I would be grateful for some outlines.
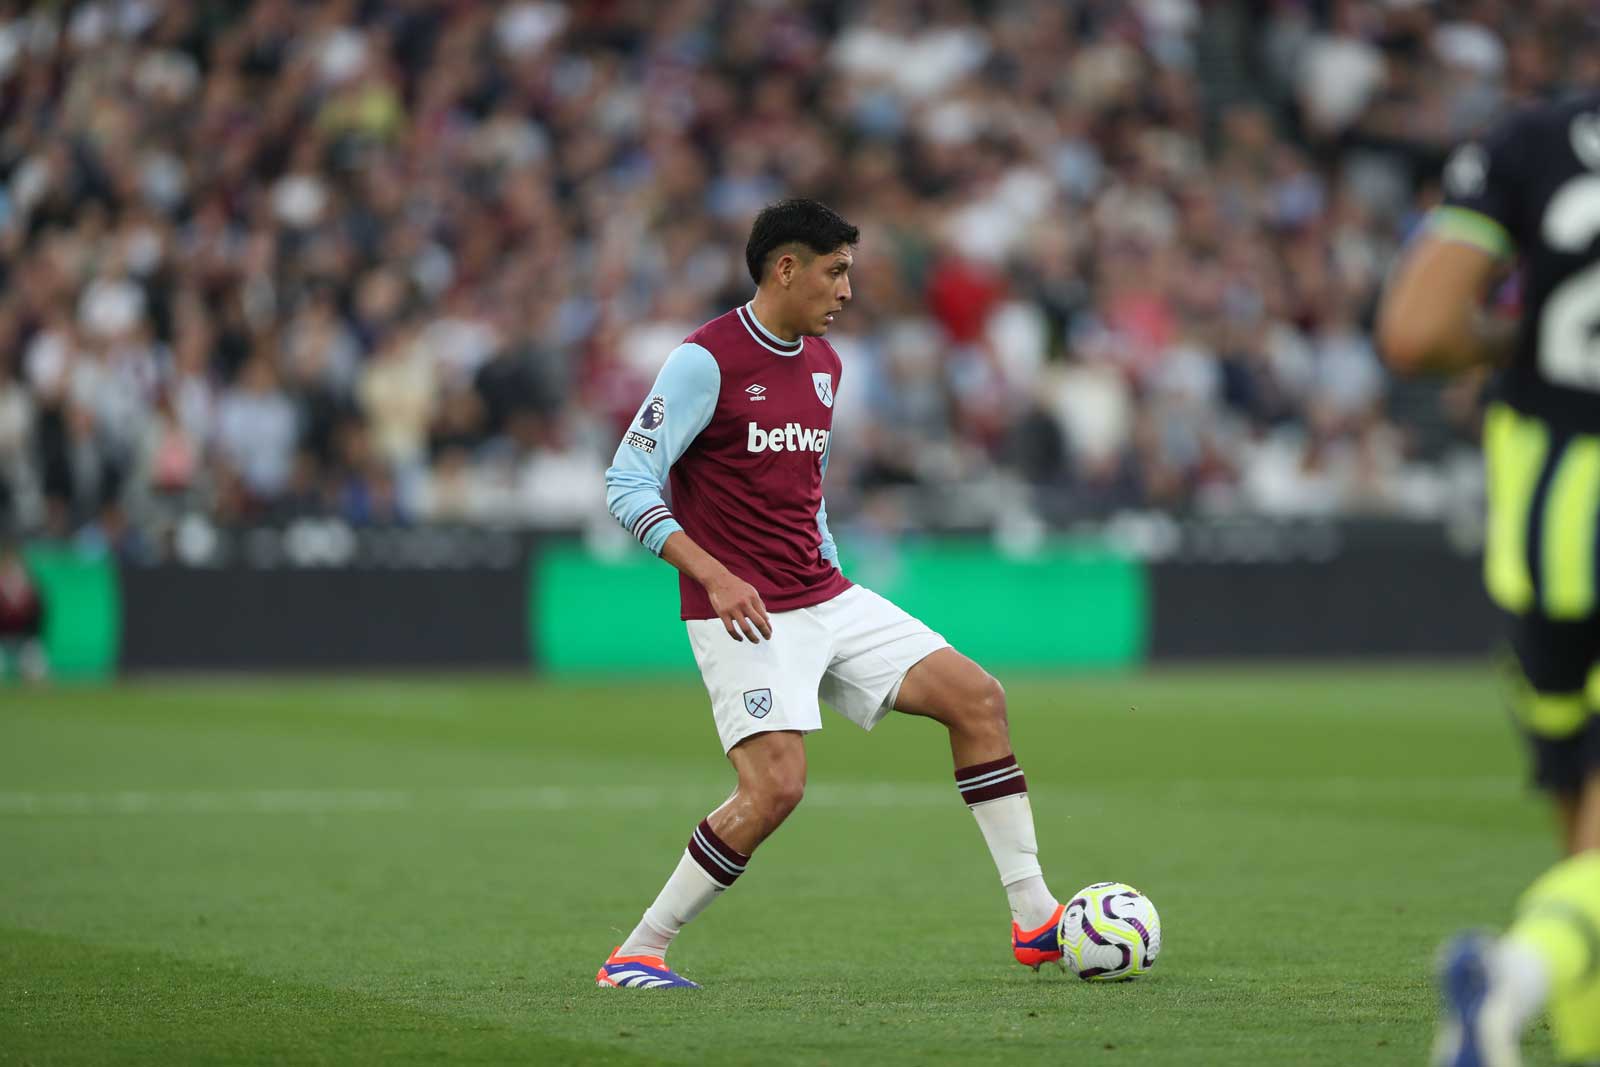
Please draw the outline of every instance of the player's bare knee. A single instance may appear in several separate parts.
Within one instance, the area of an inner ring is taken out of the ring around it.
[[[772,797],[773,813],[780,822],[791,814],[800,803],[804,795],[805,787],[803,779],[784,782]]]
[[[969,729],[980,732],[1006,733],[1008,728],[1006,697],[1004,689],[1000,682],[992,676],[985,673],[967,701],[967,718]]]
[[[1005,690],[1001,683],[991,675],[985,674],[985,680],[982,689],[981,700],[987,712],[1002,724],[1006,722],[1007,701]]]
[[[798,772],[789,770],[779,771],[764,781],[754,795],[760,817],[770,832],[783,822],[799,804],[805,792],[805,775],[802,767]]]

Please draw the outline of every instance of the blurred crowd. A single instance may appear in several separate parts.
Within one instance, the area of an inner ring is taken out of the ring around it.
[[[785,194],[822,197],[862,228],[853,302],[830,336],[845,359],[828,493],[832,516],[873,515],[884,498],[943,501],[925,520],[986,521],[1001,507],[1057,518],[1144,507],[1222,514],[1437,514],[1476,489],[1471,426],[1475,385],[1405,387],[1385,374],[1368,333],[1376,290],[1397,248],[1436,195],[1434,179],[1447,148],[1519,104],[1600,80],[1596,12],[1589,0],[1078,0],[951,0],[475,2],[471,0],[96,0],[0,6],[0,511],[11,525],[134,551],[192,512],[228,525],[330,514],[357,525],[449,521],[568,527],[604,514],[602,471],[662,359],[696,325],[749,298],[741,251],[751,217]]]

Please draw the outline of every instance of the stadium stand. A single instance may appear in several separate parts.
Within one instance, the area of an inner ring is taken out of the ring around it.
[[[1199,514],[1436,516],[1476,506],[1475,384],[1397,385],[1378,364],[1367,328],[1381,271],[1426,206],[1445,150],[1519,102],[1600,79],[1595,16],[1585,2],[1085,2],[543,3],[102,1],[67,5],[0,5],[0,504],[14,527],[139,555],[155,552],[187,513],[227,525],[329,514],[358,526],[435,521],[560,528],[603,517],[601,471],[662,358],[691,327],[746,297],[741,238],[757,207],[786,193],[823,197],[862,227],[855,300],[833,337],[845,358],[829,514],[892,526],[908,505],[933,524],[980,524],[1019,508],[1055,521],[1145,506]]]

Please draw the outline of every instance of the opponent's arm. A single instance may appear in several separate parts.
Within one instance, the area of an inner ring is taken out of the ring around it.
[[[1503,260],[1478,246],[1432,230],[1419,238],[1407,251],[1385,290],[1378,317],[1378,343],[1390,367],[1400,373],[1438,372],[1451,373],[1480,365],[1497,365],[1508,360],[1516,339],[1517,323],[1483,307],[1489,288],[1503,268]]]
[[[1513,261],[1530,154],[1522,143],[1528,126],[1520,116],[1512,116],[1481,140],[1467,142],[1454,150],[1442,173],[1445,202],[1433,209],[1387,284],[1378,317],[1377,340],[1390,366],[1403,374],[1429,371],[1450,372],[1506,362],[1514,347],[1518,325],[1484,308],[1489,289]]]
[[[720,386],[720,371],[712,355],[700,345],[685,344],[674,350],[663,366],[647,399],[625,435],[606,474],[608,508],[613,516],[648,549],[702,585],[732,639],[757,641],[757,634],[770,638],[770,623],[758,593],[695,543],[672,515],[662,495],[670,469],[709,422],[714,412]]]

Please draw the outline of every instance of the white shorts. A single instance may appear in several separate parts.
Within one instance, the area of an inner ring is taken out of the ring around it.
[[[729,638],[721,619],[687,620],[689,638],[711,701],[716,725],[725,752],[750,735],[770,731],[810,732],[821,729],[819,699],[867,731],[888,713],[901,680],[914,664],[950,643],[888,600],[860,586],[854,586],[832,599],[811,607],[769,614],[773,638],[756,643]]]

